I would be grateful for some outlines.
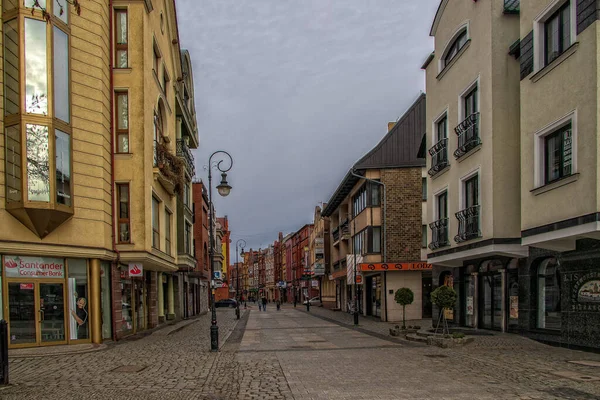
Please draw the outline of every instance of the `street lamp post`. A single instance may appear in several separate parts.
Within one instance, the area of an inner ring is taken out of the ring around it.
[[[242,249],[241,254],[245,253],[244,252],[244,248],[246,247],[246,243],[244,239],[238,239],[236,242],[236,297],[237,301],[236,312],[237,319],[241,318],[240,317],[240,313],[239,311],[241,298],[239,294],[239,272],[238,245],[241,241],[242,242],[241,249]]]
[[[218,161],[215,166],[221,173],[222,179],[220,183],[217,187],[218,193],[225,198],[231,192],[231,187],[227,181],[227,172],[233,167],[233,160],[230,154],[225,151],[220,151],[213,152],[209,158],[208,167],[209,204],[210,203],[209,215],[210,223],[209,239],[210,241],[209,252],[211,276],[211,325],[210,329],[211,351],[215,352],[218,351],[219,345],[218,329],[217,322],[215,302],[214,262],[214,208],[212,200],[212,157],[218,154],[221,154],[228,157],[230,162],[228,168],[222,169],[221,165],[224,160]]]

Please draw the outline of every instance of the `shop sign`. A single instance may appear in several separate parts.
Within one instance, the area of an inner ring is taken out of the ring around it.
[[[473,296],[469,296],[467,297],[466,306],[466,314],[470,316],[474,315],[474,307],[473,302],[474,304],[474,300]]]
[[[357,278],[356,281],[357,284],[362,284],[362,279],[358,280],[358,276],[360,276],[360,266],[363,260],[363,256],[361,255],[348,254],[346,257],[347,266],[346,269],[347,284],[352,285],[354,284],[354,274],[355,266],[354,262],[356,261]]]
[[[21,278],[25,277],[34,278],[64,278],[64,259],[55,258],[39,257],[9,256],[4,256],[4,268],[6,277],[17,277]]]
[[[572,275],[574,279],[573,290],[571,296],[571,307],[572,311],[600,311],[600,272],[590,272],[580,276],[577,274]]]
[[[129,263],[128,268],[129,277],[132,278],[139,277],[143,277],[143,265],[138,263]]]
[[[33,290],[34,288],[34,284],[32,283],[21,283],[20,286],[20,290]]]
[[[314,287],[312,288],[319,287],[319,281],[317,280],[312,280],[311,282],[311,286]]]
[[[325,268],[323,263],[318,262],[316,263],[315,263],[313,267],[314,269],[314,276],[321,276],[325,274]]]
[[[424,263],[368,263],[370,264],[364,263],[360,265],[360,270],[364,272],[379,271],[402,271],[413,270],[411,271],[420,270],[432,270],[432,264]]]

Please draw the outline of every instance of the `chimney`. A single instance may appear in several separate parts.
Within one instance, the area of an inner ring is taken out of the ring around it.
[[[396,122],[388,122],[388,134],[391,131],[394,126],[395,126]]]

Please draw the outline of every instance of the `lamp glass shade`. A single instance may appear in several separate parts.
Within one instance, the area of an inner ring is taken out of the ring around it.
[[[232,187],[228,184],[227,179],[227,175],[226,173],[222,173],[222,179],[220,183],[217,187],[218,193],[223,197],[224,197],[228,196],[230,192]]]

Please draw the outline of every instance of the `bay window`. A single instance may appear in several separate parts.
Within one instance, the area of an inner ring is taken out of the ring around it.
[[[7,211],[40,237],[44,237],[73,214],[71,115],[70,33],[68,5],[56,0],[3,1],[3,38],[5,154],[5,179]],[[22,212],[27,209],[45,209],[45,214]],[[15,12],[20,8],[30,8],[24,12]]]

